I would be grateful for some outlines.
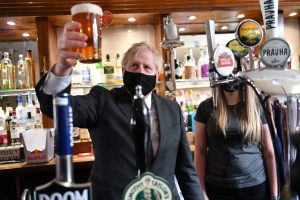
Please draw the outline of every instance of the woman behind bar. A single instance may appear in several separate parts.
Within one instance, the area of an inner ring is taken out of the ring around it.
[[[195,137],[195,164],[204,195],[205,199],[216,200],[232,199],[237,200],[241,199],[246,200],[255,200],[278,199],[276,167],[274,152],[271,137],[265,117],[261,112],[254,93],[248,85],[244,88],[245,100],[242,102],[240,97],[243,86],[239,81],[235,81],[219,86],[217,90],[217,107],[213,108],[213,101],[211,97],[199,104],[195,118],[196,122]]]

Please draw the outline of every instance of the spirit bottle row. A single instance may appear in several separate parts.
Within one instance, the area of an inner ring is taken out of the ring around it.
[[[208,67],[209,59],[206,46],[200,49],[200,56],[198,60],[197,65],[194,58],[192,49],[188,49],[188,50],[185,54],[185,58],[183,64],[178,60],[176,56],[176,52],[174,50],[174,58],[175,74],[175,78],[178,79],[199,79],[208,77]]]
[[[21,94],[18,94],[17,99],[18,104],[15,110],[8,104],[6,105],[6,109],[5,113],[1,106],[0,109],[0,146],[16,145],[20,144],[20,134],[25,131],[37,128],[43,128],[42,121],[42,115],[39,104],[37,100],[33,104],[32,97],[32,93],[26,94],[25,106],[23,106],[23,99]]]
[[[35,79],[35,65],[31,50],[27,50],[27,53],[25,59],[24,59],[22,54],[19,55],[19,59],[16,65],[13,65],[9,57],[9,53],[8,52],[4,52],[4,57],[1,61],[0,66],[0,88],[3,90],[22,89],[29,88],[33,88],[35,85],[36,80]]]
[[[99,63],[91,64],[86,64],[78,62],[76,66],[73,70],[72,77],[72,84],[75,85],[86,85],[107,84],[123,84],[122,71],[122,67],[121,63],[120,54],[116,54],[116,56],[114,60],[114,62],[113,63],[109,54],[106,54],[105,60],[104,62],[100,61]]]

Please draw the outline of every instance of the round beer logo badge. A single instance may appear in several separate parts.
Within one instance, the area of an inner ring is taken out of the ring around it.
[[[219,46],[215,51],[214,54],[214,58],[215,68],[218,74],[219,74],[222,76],[228,76],[233,72],[235,64],[234,60],[235,60],[234,56],[232,52],[229,48],[223,46]]]
[[[235,57],[240,58],[246,57],[245,56],[249,53],[248,48],[244,47],[245,46],[240,45],[237,39],[232,39],[234,40],[229,41],[226,46],[232,51],[235,56]]]
[[[102,20],[102,24],[105,25],[111,25],[112,24],[113,16],[113,15],[110,11],[106,10],[103,12]]]
[[[253,47],[258,45],[262,40],[263,36],[263,32],[262,28],[256,21],[248,19],[247,19],[240,22],[236,30],[236,37],[237,39],[243,46],[248,47]]]
[[[266,41],[260,50],[260,58],[261,60],[266,66],[271,67],[283,67],[286,62],[290,56],[291,52],[289,44],[284,40],[280,38],[273,38]]]
[[[149,172],[147,172],[142,174],[140,178],[133,180],[126,188],[123,193],[123,195],[122,200],[172,200],[172,192],[169,185],[164,179],[160,178]]]

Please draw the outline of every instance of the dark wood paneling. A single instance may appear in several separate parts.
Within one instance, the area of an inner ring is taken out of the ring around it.
[[[92,0],[88,2],[100,5],[105,10],[109,10],[115,13],[165,13],[174,12],[196,11],[219,10],[248,10],[259,9],[259,0],[203,0],[199,1],[193,0],[153,0],[149,1],[135,0]],[[70,14],[70,7],[77,3],[87,2],[80,0],[57,0],[53,1],[45,0],[16,0],[12,1],[8,0],[1,0],[0,5],[1,12],[0,13],[1,16],[22,16],[26,15],[37,16],[62,15],[66,15]],[[295,9],[295,7],[299,7],[299,0],[280,0],[279,5],[281,9]]]

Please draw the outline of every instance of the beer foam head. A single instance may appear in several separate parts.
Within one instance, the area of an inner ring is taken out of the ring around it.
[[[83,4],[78,4],[73,6],[71,9],[71,15],[74,15],[80,13],[94,13],[99,15],[102,16],[102,11],[101,7],[100,7],[97,5],[89,3],[81,3]]]

